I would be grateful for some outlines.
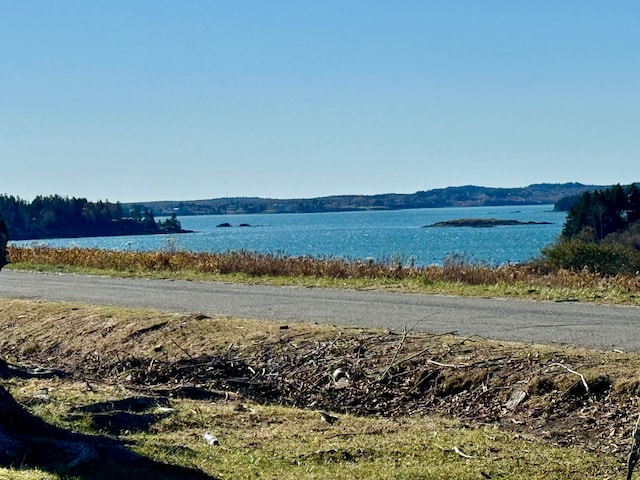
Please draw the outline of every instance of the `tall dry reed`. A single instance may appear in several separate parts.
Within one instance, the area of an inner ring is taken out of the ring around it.
[[[628,292],[640,291],[640,275],[630,276],[621,275],[605,276],[586,271],[555,270],[540,262],[494,267],[481,263],[467,261],[463,256],[453,256],[445,259],[442,266],[426,266],[404,265],[396,261],[350,260],[336,258],[294,257],[277,254],[263,254],[244,251],[219,253],[198,253],[182,251],[119,251],[88,248],[18,247],[12,246],[9,250],[11,261],[15,263],[71,266],[136,273],[155,272],[216,274],[242,274],[254,277],[307,277],[341,279],[416,279],[427,284],[443,282],[471,285],[530,285],[537,288],[541,287],[582,289],[587,288],[604,289],[615,288]]]

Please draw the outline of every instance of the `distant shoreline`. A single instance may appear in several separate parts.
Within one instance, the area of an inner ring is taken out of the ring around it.
[[[135,207],[149,209],[155,216],[169,216],[174,214],[179,216],[252,214],[309,213],[328,213],[362,211],[381,211],[452,207],[496,207],[500,206],[553,205],[555,209],[566,211],[572,204],[572,199],[577,199],[583,192],[598,190],[604,187],[577,183],[550,184],[546,183],[514,188],[499,188],[475,186],[471,185],[419,191],[411,194],[341,195],[301,199],[280,199],[253,197],[230,197],[183,201],[154,201],[122,204],[125,209],[131,209]]]

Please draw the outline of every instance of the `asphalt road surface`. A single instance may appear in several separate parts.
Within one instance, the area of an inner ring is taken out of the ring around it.
[[[363,327],[372,327],[401,331],[405,328],[436,333],[453,332],[462,336],[477,335],[487,338],[549,344],[556,343],[640,352],[640,307],[608,306],[570,302],[553,302],[453,297],[448,296],[292,287],[277,287],[167,280],[124,279],[96,276],[50,274],[4,270],[0,274],[0,297],[7,298],[79,302],[91,304],[149,308],[176,312],[291,321],[301,321]]]

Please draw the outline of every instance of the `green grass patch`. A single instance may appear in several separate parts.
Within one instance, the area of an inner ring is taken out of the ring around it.
[[[198,469],[216,478],[231,479],[276,478],[285,480],[362,478],[371,479],[467,479],[490,478],[513,479],[546,479],[621,478],[625,463],[617,456],[586,452],[578,448],[563,448],[546,443],[534,437],[508,432],[492,426],[467,426],[457,421],[431,417],[378,418],[340,415],[335,423],[327,424],[315,411],[234,401],[209,402],[188,400],[172,400],[172,413],[143,432],[124,432],[120,437],[131,444],[135,452],[161,463]],[[47,387],[52,390],[47,401],[31,408],[33,412],[50,422],[72,430],[97,435],[106,433],[91,427],[91,421],[68,421],[74,407],[122,397],[124,393],[112,387],[96,388],[89,393],[84,385],[36,381],[12,386],[17,399],[29,404],[35,393]],[[12,472],[17,480],[60,478],[36,470],[31,472]],[[204,439],[205,432],[214,435],[220,443],[211,446]]]

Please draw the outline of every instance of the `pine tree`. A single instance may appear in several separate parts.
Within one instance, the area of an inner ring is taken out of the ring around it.
[[[628,207],[627,210],[627,221],[629,225],[640,220],[640,190],[635,183],[629,186],[627,196]]]

